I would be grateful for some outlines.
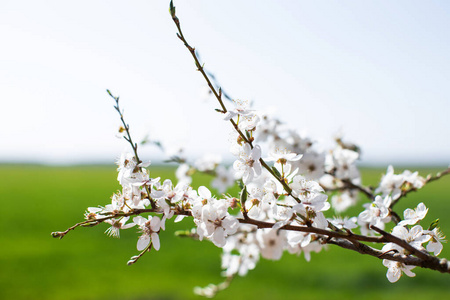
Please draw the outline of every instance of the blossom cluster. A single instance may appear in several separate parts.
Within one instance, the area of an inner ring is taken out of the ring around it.
[[[394,174],[393,166],[389,166],[378,187],[365,193],[370,194],[369,202],[362,204],[363,210],[358,216],[350,217],[333,216],[332,211],[339,214],[358,202],[359,193],[364,190],[356,163],[359,157],[357,149],[346,146],[339,137],[334,149],[320,152],[311,138],[297,134],[294,130],[281,127],[282,122],[247,108],[247,102],[237,101],[235,109],[227,113],[224,120],[234,120],[238,128],[231,140],[230,151],[235,157],[234,163],[229,167],[222,165],[220,156],[208,155],[190,164],[183,160],[176,171],[177,185],[168,179],[152,178],[148,169],[150,162],[143,163],[132,153],[123,153],[118,162],[118,181],[123,189],[112,196],[111,203],[101,207],[89,207],[85,215],[87,223],[103,222],[110,225],[105,231],[109,236],[120,237],[120,230],[136,227],[140,234],[135,247],[141,254],[130,259],[129,264],[133,263],[150,249],[160,250],[161,246],[159,235],[165,228],[165,222],[176,216],[174,223],[186,217],[192,218],[195,227],[190,235],[200,240],[208,240],[218,247],[223,248],[222,261],[223,275],[228,278],[238,275],[243,276],[256,267],[260,258],[279,260],[285,252],[298,255],[302,253],[308,262],[312,252],[319,252],[332,242],[333,233],[344,236],[359,233],[364,236],[379,236],[379,232],[372,229],[384,230],[387,224],[394,224],[391,235],[404,241],[416,249],[439,255],[444,237],[436,226],[425,230],[418,223],[424,219],[428,210],[422,202],[414,209],[406,209],[402,220],[393,221],[392,204],[410,190],[421,188],[427,181],[416,173],[405,171],[401,174]],[[411,270],[415,267],[395,260],[384,259],[382,264],[388,268],[387,277],[390,282],[396,282],[404,272],[407,276],[414,276]],[[204,172],[212,176],[211,186],[223,194],[217,199],[205,185],[194,190],[190,185],[192,181],[191,175],[196,172]],[[385,242],[380,252],[411,255],[409,250],[394,242]],[[224,193],[238,183],[243,187],[237,198]],[[217,289],[210,286],[205,289],[197,289],[198,293],[206,295]],[[264,155],[263,148],[269,149],[268,155]]]
[[[222,101],[221,90],[217,91],[210,85],[211,90],[219,102],[224,121],[231,122],[230,151],[234,158],[232,165],[224,165],[218,155],[208,155],[188,164],[186,159],[177,158],[173,160],[180,163],[176,172],[177,182],[150,176],[150,162],[143,162],[138,158],[137,145],[133,143],[119,106],[119,99],[113,96],[122,121],[121,132],[133,149],[133,153],[123,153],[118,162],[118,181],[122,189],[113,195],[108,205],[87,208],[84,221],[63,232],[54,232],[53,236],[61,238],[71,230],[81,225],[94,226],[103,223],[109,224],[105,234],[119,238],[121,230],[137,228],[138,234],[136,247],[140,254],[131,258],[128,263],[133,264],[144,254],[152,249],[159,250],[164,248],[159,236],[165,229],[165,223],[173,218],[176,223],[185,218],[192,219],[194,228],[186,234],[201,241],[206,240],[223,249],[222,260],[223,275],[228,279],[237,275],[243,276],[256,267],[260,258],[279,260],[285,252],[292,254],[303,254],[308,262],[311,258],[311,253],[320,251],[330,245],[335,245],[364,254],[368,254],[383,259],[383,264],[388,270],[386,275],[389,282],[395,282],[404,274],[414,276],[411,270],[417,265],[449,273],[450,267],[436,256],[441,253],[445,237],[438,228],[438,221],[433,222],[425,229],[420,224],[427,215],[428,209],[424,203],[419,203],[416,208],[404,210],[402,219],[393,209],[395,204],[410,192],[418,190],[430,181],[450,173],[450,169],[434,177],[423,178],[416,172],[405,171],[397,175],[390,165],[377,187],[371,188],[363,185],[357,163],[360,158],[359,146],[344,141],[341,136],[335,138],[334,149],[323,150],[314,139],[284,125],[281,121],[267,113],[254,110],[248,101],[234,100],[234,107],[228,110]],[[205,185],[195,190],[191,185],[194,172],[203,172],[211,175],[211,187],[219,192],[217,196]],[[199,71],[208,78],[195,54],[181,33],[179,21],[175,14],[175,8],[171,5],[170,12],[179,32],[179,36],[194,57]],[[198,294],[210,297],[230,283],[226,281],[221,284],[195,289]],[[356,205],[364,209],[356,216],[341,216],[348,208]],[[369,246],[363,242],[381,243],[380,249]],[[239,186],[239,195],[225,194]],[[361,194],[366,199],[366,203],[359,203]]]

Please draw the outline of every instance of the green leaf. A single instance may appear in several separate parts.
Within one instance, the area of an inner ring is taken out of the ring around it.
[[[177,230],[179,231],[175,231],[175,236],[182,237],[189,237],[191,236],[191,232],[188,230]]]
[[[431,223],[428,229],[428,230],[432,230],[436,228],[437,227],[439,223],[439,219],[437,219]]]
[[[170,3],[170,7],[169,11],[173,19],[175,16],[175,8],[173,4],[173,1],[171,0]]]
[[[242,189],[240,197],[241,204],[243,207],[246,201],[248,196],[246,187],[245,185],[243,189]]]

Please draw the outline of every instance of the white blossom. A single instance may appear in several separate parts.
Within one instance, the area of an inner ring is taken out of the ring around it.
[[[381,223],[386,223],[390,221],[390,216],[389,207],[392,200],[389,195],[384,198],[380,196],[376,196],[372,203],[364,204],[365,210],[359,214],[358,219],[359,221],[364,222],[369,224],[369,226],[373,225],[379,227]]]
[[[264,229],[262,230],[258,230],[257,235],[259,241],[261,252],[261,256],[267,259],[275,260],[279,260],[282,255],[286,241],[286,232],[282,230],[268,229]]]
[[[390,194],[393,200],[397,200],[402,194],[402,189],[406,183],[410,184],[413,188],[417,189],[422,188],[425,182],[424,178],[418,175],[418,171],[413,173],[409,170],[405,170],[402,174],[394,174],[394,169],[391,164],[387,169],[386,174],[382,178],[379,186],[375,191],[376,194],[381,192],[383,196],[389,195]]]
[[[229,214],[228,211],[229,206],[226,199],[217,200],[211,197],[211,192],[206,187],[202,186],[199,189],[199,196],[193,209],[194,222],[197,224],[197,232],[201,241],[205,237],[211,240],[216,246],[221,247],[225,246],[226,242],[226,237],[231,234],[234,234],[238,228],[239,224],[237,219]]]
[[[235,104],[235,108],[231,110],[230,111],[229,109],[224,118],[224,120],[228,121],[236,116],[250,116],[254,115],[254,111],[249,109],[249,102],[245,100],[232,100]]]
[[[375,191],[375,193],[379,193],[381,192],[383,196],[386,196],[390,194],[393,200],[394,200],[398,199],[401,195],[401,185],[402,187],[404,181],[402,177],[402,176],[394,174],[394,169],[392,165],[389,165],[387,169],[386,173],[382,178],[379,186]]]
[[[264,160],[269,161],[273,161],[279,164],[283,164],[283,165],[289,162],[297,161],[301,159],[303,155],[301,154],[297,154],[287,150],[288,149],[277,149],[274,151],[269,153],[269,157]]]
[[[304,176],[308,180],[319,180],[325,173],[325,157],[324,153],[309,152],[302,155],[304,156],[297,163],[293,164],[293,168],[298,168],[298,173]]]
[[[359,172],[355,164],[356,161],[359,157],[359,153],[348,149],[344,149],[340,147],[335,148],[327,160],[327,169],[334,171],[335,176],[340,179],[348,179],[352,180],[358,178],[359,178]]]
[[[248,143],[245,143],[240,154],[240,157],[234,162],[233,167],[236,171],[236,175],[239,179],[242,177],[244,184],[246,184],[253,180],[254,177],[261,175],[262,169],[261,164],[259,160],[261,156],[261,148],[257,145],[252,148]]]
[[[161,221],[158,216],[153,216],[155,217],[150,216],[146,219],[140,216],[138,216],[133,218],[133,222],[138,225],[142,232],[142,234],[139,238],[137,244],[137,251],[141,251],[148,247],[151,241],[152,245],[155,250],[159,250],[160,248],[159,232],[161,228]]]
[[[388,269],[386,276],[388,280],[392,283],[393,283],[399,280],[402,274],[402,272],[406,274],[407,276],[411,277],[415,277],[415,273],[411,272],[411,270],[416,267],[411,265],[406,265],[400,262],[383,259],[383,265],[387,267]]]
[[[435,256],[439,255],[443,248],[442,242],[446,242],[445,237],[439,230],[437,227],[432,230],[424,230],[423,234],[429,235],[430,237],[429,243],[427,245],[426,250],[430,252],[433,252]]]
[[[126,224],[127,220],[128,222],[129,217],[120,217],[119,219],[115,218],[105,220],[105,223],[109,223],[112,227],[107,228],[105,232],[107,234],[110,236],[118,238],[120,237],[120,229],[127,229],[132,227],[136,224],[132,223]]]
[[[416,209],[415,210],[409,209],[409,208],[404,211],[404,220],[398,223],[398,225],[402,226],[407,225],[414,225],[425,217],[428,211],[428,209],[423,203],[419,203]]]
[[[298,197],[302,200],[306,200],[310,198],[312,198],[316,196],[316,194],[324,192],[324,190],[320,185],[318,182],[314,181],[306,180],[306,178],[300,175],[296,175],[292,180],[292,184],[291,182],[290,186],[292,189],[293,194]]]
[[[392,235],[393,235],[405,241],[415,248],[420,250],[424,249],[422,244],[430,240],[432,236],[425,234],[423,229],[419,224],[409,229],[405,227],[397,225],[392,230]],[[382,251],[385,252],[394,249],[401,253],[405,253],[405,249],[398,245],[394,243],[388,243],[383,247]]]

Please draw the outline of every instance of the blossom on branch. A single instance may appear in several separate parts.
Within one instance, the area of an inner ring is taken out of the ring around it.
[[[262,169],[261,164],[259,160],[261,157],[261,148],[257,145],[252,148],[248,143],[245,143],[241,149],[239,154],[239,158],[234,162],[233,167],[236,172],[236,178],[242,178],[244,184],[247,184],[253,180],[257,176],[261,175]]]
[[[206,187],[202,186],[199,189],[199,196],[195,201],[193,209],[194,222],[197,224],[197,232],[201,241],[205,237],[211,240],[216,246],[221,247],[225,246],[227,236],[235,233],[238,228],[239,224],[238,220],[233,216],[228,213],[229,203],[226,199],[222,199],[218,200],[213,198],[210,191]]]
[[[151,242],[155,250],[159,250],[160,248],[159,232],[161,228],[161,221],[158,216],[153,216],[155,217],[150,216],[146,219],[140,216],[138,216],[133,218],[133,222],[138,225],[142,232],[142,234],[139,238],[137,244],[137,251],[141,251],[147,248],[150,243]]]
[[[407,225],[414,225],[425,217],[428,211],[428,209],[423,203],[419,203],[416,209],[415,210],[409,209],[409,208],[404,211],[404,220],[398,223],[398,225],[402,226]]]
[[[415,209],[405,209],[402,219],[394,210],[394,205],[405,195],[420,188],[425,184],[450,173],[450,168],[432,177],[423,178],[416,172],[405,171],[401,174],[394,174],[393,166],[389,166],[376,189],[363,185],[356,163],[360,154],[359,147],[336,138],[336,147],[327,151],[318,151],[314,139],[298,133],[279,120],[250,109],[247,101],[236,100],[234,109],[228,110],[222,100],[222,96],[230,98],[209,81],[210,74],[204,71],[195,51],[184,38],[172,1],[169,12],[178,30],[178,36],[193,56],[197,69],[204,77],[221,107],[217,109],[232,126],[230,151],[236,156],[233,166],[227,169],[219,164],[220,160],[218,156],[203,157],[190,166],[184,158],[176,156],[171,161],[179,163],[176,175],[178,182],[175,186],[170,179],[152,178],[146,168],[150,162],[143,163],[138,156],[137,145],[132,140],[117,97],[108,92],[115,102],[123,125],[123,137],[131,146],[133,153],[123,153],[118,161],[118,180],[123,189],[112,196],[111,202],[102,207],[89,207],[85,213],[85,220],[70,227],[65,231],[52,233],[53,237],[61,238],[77,227],[91,227],[103,223],[110,224],[105,232],[110,236],[119,237],[121,229],[127,229],[136,225],[140,234],[136,247],[142,253],[129,259],[128,264],[133,264],[152,247],[156,250],[160,249],[159,233],[164,230],[166,221],[176,216],[174,223],[186,218],[192,218],[196,228],[176,234],[213,242],[215,246],[223,248],[222,267],[226,282],[197,289],[198,293],[210,297],[228,286],[235,275],[243,276],[253,269],[261,257],[274,260],[280,259],[286,249],[291,254],[303,254],[308,262],[311,258],[311,252],[319,252],[329,244],[384,260],[382,264],[388,268],[386,276],[390,282],[397,282],[403,273],[411,277],[416,275],[411,271],[416,265],[450,274],[448,261],[433,256],[441,253],[445,236],[437,229],[438,220],[434,221],[427,231],[417,224],[424,219],[428,211],[424,203],[419,203]],[[222,195],[218,200],[207,187],[201,186],[196,190],[191,186],[192,176],[196,170],[214,176],[211,185],[223,194],[237,179],[240,186],[240,195]],[[336,212],[341,213],[357,201],[358,193],[366,196],[368,202],[363,205],[364,209],[358,216],[326,218],[325,214],[330,208],[329,196]],[[392,233],[384,232],[385,224],[392,222]],[[262,146],[270,155],[265,159],[261,158]],[[359,230],[361,234],[353,234],[353,229]],[[274,166],[269,166],[266,162],[274,161]],[[127,223],[131,216],[134,222]],[[376,245],[385,245],[380,249]]]
[[[384,224],[390,221],[391,217],[390,216],[389,207],[392,201],[391,197],[387,195],[384,199],[380,196],[376,196],[375,200],[371,203],[364,204],[365,210],[359,214],[358,219],[358,223],[366,223],[370,226],[375,226],[380,228],[384,228]]]
[[[429,243],[427,245],[426,250],[430,252],[433,252],[436,256],[440,254],[443,248],[442,242],[446,242],[444,234],[440,231],[438,227],[437,227],[432,230],[425,230],[424,233],[425,234],[429,235],[430,237]]]
[[[414,277],[417,275],[411,271],[416,266],[406,265],[400,262],[388,260],[384,259],[386,260],[383,260],[383,265],[388,268],[388,270],[386,276],[388,280],[392,283],[393,283],[399,280],[403,272],[404,273],[410,277]]]

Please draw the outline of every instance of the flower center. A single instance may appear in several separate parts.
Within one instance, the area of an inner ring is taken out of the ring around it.
[[[248,159],[246,162],[246,163],[249,167],[253,167],[255,161],[252,159]]]

